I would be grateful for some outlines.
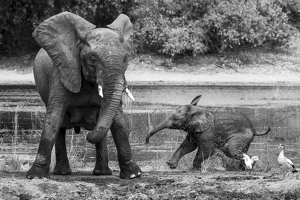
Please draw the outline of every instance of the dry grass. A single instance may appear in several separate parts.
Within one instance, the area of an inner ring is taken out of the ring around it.
[[[87,163],[85,161],[85,157],[81,158],[80,152],[80,148],[78,146],[74,136],[76,136],[73,134],[75,134],[73,130],[68,130],[66,136],[67,134],[67,138],[70,137],[69,140],[67,147],[67,154],[71,170],[73,171],[71,172],[75,172],[83,170],[87,167]],[[51,158],[50,171],[54,171],[53,170],[55,166],[56,160],[55,149],[55,145],[53,149],[52,148]]]
[[[11,143],[9,148],[7,149],[12,151],[6,154],[6,155],[1,157],[0,162],[0,171],[10,172],[14,172],[27,171],[29,168],[32,162],[31,156],[27,155],[23,155],[21,149],[25,149],[29,147],[28,143],[24,145],[18,141],[19,123],[18,119],[20,110],[24,110],[22,106],[16,106],[14,111],[15,111],[14,117],[13,119],[14,133],[11,137]],[[68,148],[68,157],[72,171],[75,172],[83,169],[86,167],[86,163],[84,162],[84,158],[80,158],[78,149],[76,143],[74,139],[74,132],[70,131],[71,135],[70,140],[70,145]],[[51,155],[50,171],[53,171],[55,164],[55,149],[53,148]],[[36,134],[41,135],[38,131],[31,130]],[[4,142],[0,140],[1,144]]]
[[[79,149],[77,148],[76,141],[74,139],[74,131],[71,131],[70,146],[69,144],[68,152],[67,152],[70,165],[70,169],[71,168],[73,172],[76,172],[80,170],[85,168],[86,167],[85,158],[81,158],[80,155]]]
[[[11,171],[15,171],[19,172],[21,170],[22,162],[19,157],[18,150],[18,118],[20,106],[17,106],[15,109],[14,122],[13,120],[14,128],[14,134],[11,139],[11,141],[12,153],[4,158],[3,162],[0,166],[0,170],[9,172]]]

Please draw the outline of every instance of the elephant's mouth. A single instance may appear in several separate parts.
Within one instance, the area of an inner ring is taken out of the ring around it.
[[[83,75],[85,79],[86,80],[92,83],[96,83],[97,79],[96,75],[92,75],[88,73],[83,73]]]
[[[94,83],[96,83],[97,78],[96,74],[94,74],[88,73],[87,76],[89,80],[90,80]]]
[[[84,78],[90,82],[95,83],[96,83],[97,77],[97,75],[95,71],[94,67],[88,66],[90,65],[84,64],[87,66],[83,67],[82,65],[82,74]]]

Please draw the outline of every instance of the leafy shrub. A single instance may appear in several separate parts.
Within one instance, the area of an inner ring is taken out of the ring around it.
[[[210,39],[219,41],[220,52],[228,48],[237,48],[241,46],[245,46],[253,47],[268,43],[281,45],[287,43],[293,30],[292,26],[288,24],[288,17],[282,10],[282,8],[273,1],[263,1],[232,0],[228,1],[221,1],[204,16],[204,20],[209,30],[212,30],[217,33]]]
[[[236,49],[242,47],[253,47],[260,46],[265,44],[280,45],[287,43],[294,32],[293,28],[289,23],[289,19],[287,14],[278,0],[255,0],[251,1],[245,0],[184,0],[186,1],[173,0],[173,1],[161,3],[157,2],[147,3],[140,3],[136,11],[131,14],[134,16],[142,16],[136,20],[137,31],[135,37],[139,42],[139,50],[150,50],[165,54],[174,58],[178,55],[185,54],[190,54],[195,55],[210,52],[222,52],[231,49]]]
[[[19,48],[23,46],[28,46],[36,45],[31,37],[32,30],[40,23],[43,18],[51,16],[51,8],[53,8],[53,2],[44,0],[40,1],[30,0],[7,0],[1,2],[0,9],[0,22],[1,26],[0,31],[0,52],[5,53],[12,52]],[[45,10],[42,13],[41,10]]]
[[[139,52],[144,51],[150,51],[165,54],[173,58],[177,56],[186,54],[195,55],[213,52],[221,52],[242,47],[251,47],[260,46],[265,44],[280,45],[287,43],[294,32],[293,26],[300,28],[300,2],[296,0],[175,0],[65,0],[2,0],[0,3],[0,53],[14,53],[16,49],[21,50],[25,49],[29,47],[38,48],[35,42],[31,36],[31,33],[38,24],[47,18],[62,11],[69,11],[77,14],[100,27],[110,23],[121,13],[129,15],[134,24],[135,31],[134,36]]]
[[[291,24],[299,30],[300,30],[300,1],[298,0],[277,0],[279,1],[278,4],[279,5],[282,7],[284,12],[288,15],[290,24]]]
[[[175,24],[178,26],[172,27],[173,26],[167,27],[163,30],[166,34],[166,39],[162,46],[161,52],[165,54],[172,56],[170,57],[175,57],[176,55],[185,54],[185,53],[195,55],[204,53],[207,51],[207,47],[205,44],[206,37],[204,31],[199,24],[201,22],[197,21],[191,21],[191,23],[187,24],[180,23],[181,19],[183,18],[176,18],[172,20],[171,24]],[[175,22],[173,21],[178,20],[179,22]]]
[[[206,41],[206,35],[199,20],[189,20],[195,17],[186,12],[190,1],[177,1],[175,0],[171,2],[158,4],[158,2],[145,0],[140,2],[140,4],[131,14],[135,21],[135,40],[139,51],[149,50],[154,52],[163,53],[172,57],[182,54],[186,54],[186,53],[195,55],[201,53],[207,52]]]

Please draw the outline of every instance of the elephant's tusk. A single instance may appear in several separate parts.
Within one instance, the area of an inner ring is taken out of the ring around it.
[[[101,98],[102,97],[103,99],[103,90],[101,85],[98,85],[98,92]]]
[[[135,101],[135,100],[133,96],[127,87],[126,86],[125,92],[129,98],[133,101]]]
[[[134,175],[133,173],[130,177],[130,179],[132,179],[136,177],[135,173]]]

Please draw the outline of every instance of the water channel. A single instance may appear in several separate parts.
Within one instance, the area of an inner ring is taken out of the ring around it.
[[[276,148],[280,142],[286,145],[286,155],[293,161],[295,165],[300,167],[300,122],[300,86],[284,84],[280,85],[184,85],[177,84],[173,85],[160,84],[147,85],[141,85],[135,84],[130,87],[136,101],[132,102],[124,96],[124,112],[126,116],[126,120],[131,130],[129,137],[132,146],[134,159],[142,166],[147,166],[154,170],[167,170],[165,163],[184,139],[186,132],[165,130],[151,138],[150,144],[145,145],[145,138],[149,129],[162,121],[171,110],[180,105],[188,104],[197,95],[202,94],[202,98],[199,104],[203,107],[215,111],[221,112],[240,111],[246,114],[252,121],[257,131],[264,131],[268,125],[273,130],[268,135],[255,138],[250,147],[249,154],[259,156],[261,160],[268,162],[270,166],[277,167],[276,160],[279,152]],[[18,154],[32,162],[36,154],[44,118],[45,108],[33,85],[23,85],[19,86],[0,86],[0,158],[12,154]],[[71,129],[68,133],[68,148],[76,158],[87,163],[95,162],[94,147],[85,140],[86,131],[82,131],[83,134],[75,134]],[[180,160],[179,168],[184,170],[192,167],[193,153]],[[117,157],[115,147],[111,135],[108,134],[109,143],[110,161],[116,161]]]

